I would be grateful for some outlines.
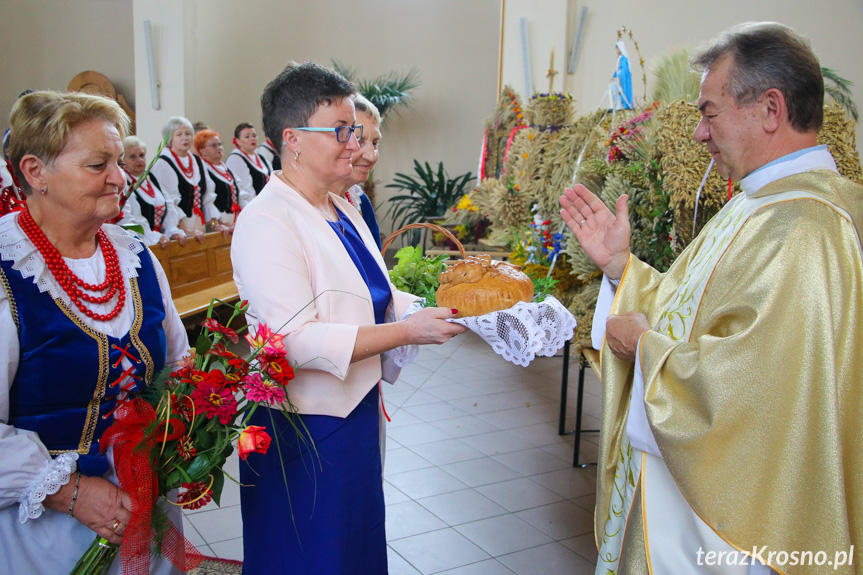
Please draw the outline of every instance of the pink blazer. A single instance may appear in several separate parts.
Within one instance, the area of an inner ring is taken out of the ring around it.
[[[286,386],[290,399],[302,413],[346,417],[381,379],[381,357],[376,356],[350,364],[359,325],[375,325],[374,312],[370,293],[350,256],[323,216],[299,194],[274,175],[260,194],[242,210],[238,218],[232,241],[231,254],[235,281],[241,298],[250,302],[247,318],[250,327],[262,322],[283,335],[289,361],[295,368],[296,377]],[[354,223],[366,245],[386,274],[386,267],[367,226],[358,211],[343,199],[331,193],[334,204]],[[397,290],[391,285],[395,317],[399,319],[416,297]]]

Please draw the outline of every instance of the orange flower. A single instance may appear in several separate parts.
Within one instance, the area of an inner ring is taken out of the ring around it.
[[[266,427],[256,426],[248,426],[241,434],[238,440],[239,459],[246,460],[249,453],[259,453],[266,454],[271,442],[271,437],[264,431]]]

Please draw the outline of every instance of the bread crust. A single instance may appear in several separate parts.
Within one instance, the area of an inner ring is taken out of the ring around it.
[[[504,262],[493,260],[486,254],[481,254],[458,261],[447,268],[439,277],[440,285],[436,293],[437,305],[459,310],[455,318],[477,316],[509,308],[522,301],[529,302],[533,297],[533,282],[518,266]]]

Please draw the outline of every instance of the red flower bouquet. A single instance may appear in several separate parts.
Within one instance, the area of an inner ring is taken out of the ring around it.
[[[148,573],[152,545],[182,571],[194,568],[203,559],[173,526],[163,510],[165,504],[196,510],[212,500],[218,505],[226,476],[223,467],[236,442],[242,460],[254,452],[266,453],[271,441],[264,427],[246,425],[258,405],[278,407],[295,427],[302,424],[284,388],[295,375],[286,358],[281,336],[262,325],[245,337],[251,346],[250,359],[243,359],[225,347],[225,340],[237,343],[246,326],[235,331],[229,327],[232,321],[247,310],[247,302],[241,302],[234,307],[230,320],[224,326],[212,318],[212,303],[196,346],[173,372],[164,371],[137,397],[124,402],[115,412],[115,422],[101,437],[101,450],[113,447],[115,465],[120,482],[133,500],[132,519],[127,527],[120,550],[124,573]],[[101,573],[113,560],[119,548],[98,537],[71,573],[76,574]],[[167,494],[179,489],[175,502]]]

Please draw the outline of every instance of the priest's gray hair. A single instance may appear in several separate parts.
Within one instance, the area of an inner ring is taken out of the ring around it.
[[[783,94],[786,103],[790,124],[800,132],[818,131],[823,122],[824,84],[820,64],[808,41],[789,27],[775,22],[748,22],[730,28],[692,58],[692,67],[701,72],[707,71],[714,62],[727,55],[732,58],[729,88],[739,106],[750,105],[769,89],[776,88]]]

